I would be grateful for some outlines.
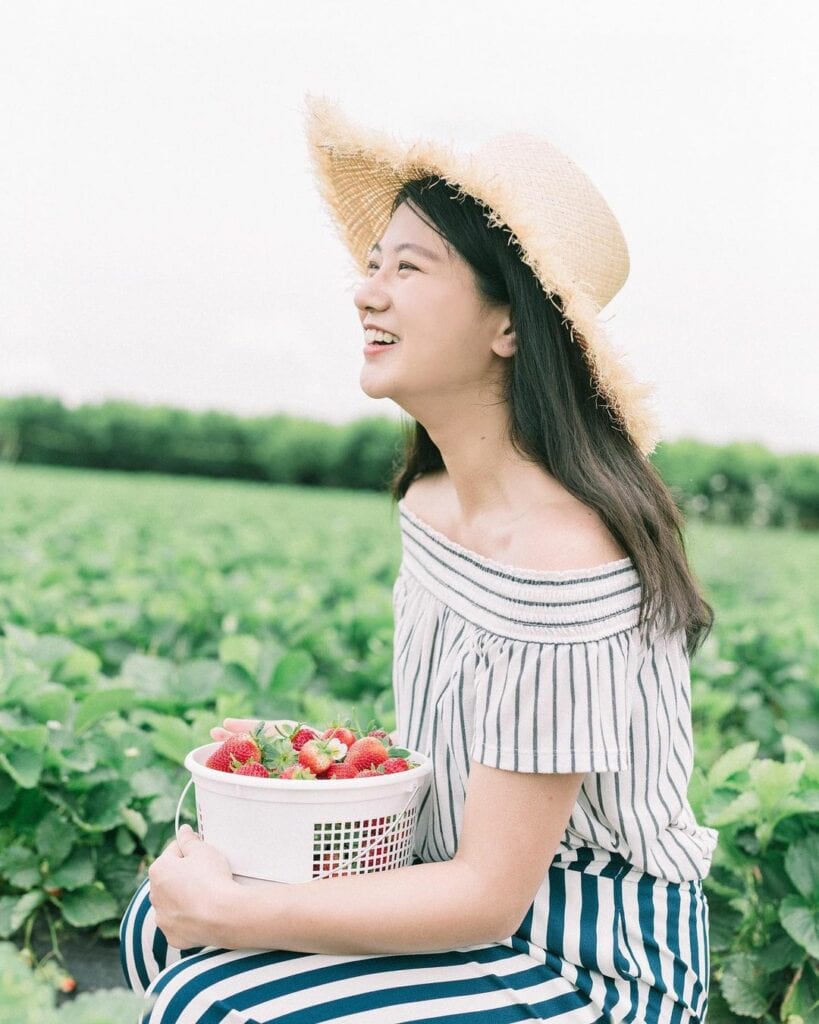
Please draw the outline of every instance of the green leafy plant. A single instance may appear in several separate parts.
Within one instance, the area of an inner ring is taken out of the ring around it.
[[[793,1024],[816,1019],[819,1007],[819,757],[797,738],[786,736],[782,740],[785,753],[783,761],[757,757],[758,741],[746,742],[727,751],[705,773],[697,768],[691,789],[692,805],[704,823],[719,830],[719,840],[710,872],[704,884],[709,899],[712,966],[717,988],[708,1021],[733,1020],[725,1011],[771,1024],[776,1021]]]

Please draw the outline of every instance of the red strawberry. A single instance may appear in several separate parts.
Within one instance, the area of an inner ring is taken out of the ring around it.
[[[338,852],[325,851],[322,856],[321,871],[322,874],[328,874],[332,877],[335,877],[341,873],[339,866],[340,856]]]
[[[232,736],[225,740],[217,750],[209,756],[205,763],[207,767],[220,771],[227,772],[232,771],[232,763],[234,759],[242,764],[252,761],[261,761],[261,747],[251,734],[245,734]]]
[[[305,744],[311,740],[319,738],[317,733],[312,728],[299,726],[295,732],[291,735],[290,742],[293,749],[299,752]]]
[[[334,762],[334,758],[331,752],[328,741],[321,739],[315,739],[307,741],[299,752],[298,759],[300,764],[310,770],[317,776],[323,775]]]
[[[270,778],[270,773],[260,762],[250,761],[234,769],[234,773],[238,775],[255,777]]]
[[[374,737],[383,739],[389,742],[389,734],[385,730],[381,729],[374,729],[369,732],[368,735]]]
[[[384,772],[378,769],[365,769],[358,772],[356,777],[359,778],[368,777],[379,776],[384,774]]]
[[[353,778],[357,776],[357,769],[352,765],[341,762],[337,763],[330,764],[330,766],[322,777],[327,779],[336,778]]]
[[[284,770],[278,777],[282,779],[295,779],[310,780],[316,778],[315,774],[307,768],[298,764],[294,764]]]
[[[342,726],[327,729],[322,735],[323,739],[337,738],[349,748],[356,742],[356,736],[350,729]]]
[[[396,757],[389,757],[383,764],[383,769],[385,773],[390,774],[400,772],[407,771],[409,767],[408,763],[404,758]]]
[[[345,756],[344,763],[352,764],[360,771],[373,765],[377,766],[387,760],[389,756],[387,749],[380,739],[375,737],[365,736],[354,743],[350,748]]]
[[[378,845],[365,854],[364,858],[366,867],[373,868],[379,868],[386,865],[387,861],[387,853],[384,846]]]

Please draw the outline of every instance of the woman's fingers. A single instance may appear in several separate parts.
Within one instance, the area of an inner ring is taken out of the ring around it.
[[[234,735],[253,731],[261,720],[255,719],[225,718],[222,726],[213,727],[210,731],[212,739],[218,741],[223,741]],[[284,735],[292,731],[298,723],[293,720],[268,720],[265,727],[265,736],[279,736]]]
[[[261,720],[257,719],[244,718],[227,718],[223,720],[223,725],[225,729],[231,732],[236,733],[251,731],[258,725]]]

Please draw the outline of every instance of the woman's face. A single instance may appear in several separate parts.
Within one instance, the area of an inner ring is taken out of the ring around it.
[[[455,250],[448,251],[441,236],[404,203],[396,210],[383,235],[371,253],[367,276],[356,289],[354,300],[364,327],[371,323],[399,337],[398,343],[365,353],[360,376],[361,389],[372,398],[390,397],[418,420],[461,399],[483,394],[502,368],[501,357],[510,354],[515,342],[502,333],[508,322],[508,307],[489,308],[480,298],[471,268]]]

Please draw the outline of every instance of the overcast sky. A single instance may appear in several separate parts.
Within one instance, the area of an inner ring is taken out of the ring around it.
[[[410,139],[415,132],[466,147],[508,127],[542,132],[578,162],[603,193],[623,227],[631,255],[631,276],[602,316],[638,378],[656,382],[656,406],[668,440],[684,435],[715,441],[760,440],[776,450],[819,450],[816,302],[819,241],[818,61],[819,5],[810,1],[688,0],[682,3],[527,0],[416,0],[411,4],[370,0],[68,1],[4,0],[0,19],[0,395],[50,392],[72,405],[111,398],[258,414],[286,412],[339,422],[364,415],[400,416],[392,401],[369,399],[359,388],[362,336],[353,298],[356,276],[318,196],[308,163],[301,113],[305,90],[332,96],[356,120]]]

